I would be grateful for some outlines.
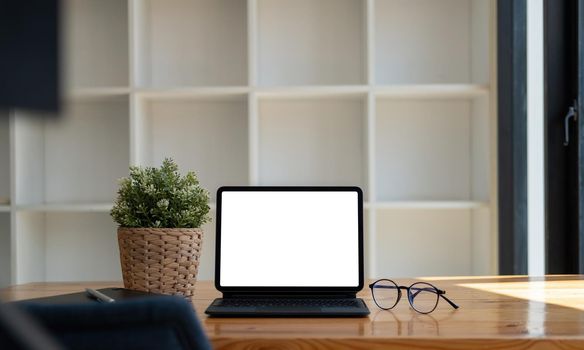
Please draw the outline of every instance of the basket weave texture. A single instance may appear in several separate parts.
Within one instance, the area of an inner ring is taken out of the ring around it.
[[[125,288],[143,291],[174,295],[193,296],[200,259],[202,245],[203,231],[199,228],[129,228],[119,227],[118,232],[118,239],[123,279]]]

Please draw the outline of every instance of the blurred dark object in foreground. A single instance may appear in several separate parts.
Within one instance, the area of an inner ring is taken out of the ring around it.
[[[57,111],[59,107],[59,17],[59,0],[0,0],[0,109],[13,108],[21,108],[45,111]]]
[[[13,305],[0,303],[0,349],[27,350],[55,350],[62,349],[40,325],[28,315],[18,309]]]
[[[85,297],[85,301],[60,304],[63,299],[57,298],[34,299],[10,304],[0,304],[0,349],[35,350],[55,350],[60,348],[59,342],[65,349],[78,350],[140,350],[153,349],[176,350],[210,350],[212,347],[190,302],[183,298],[174,296],[134,296],[129,299],[108,303],[101,303]],[[66,299],[77,300],[77,295],[69,295]]]

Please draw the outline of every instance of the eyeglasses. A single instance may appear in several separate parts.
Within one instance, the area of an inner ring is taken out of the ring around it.
[[[439,299],[442,298],[450,304],[453,308],[457,309],[460,307],[445,296],[445,291],[439,289],[431,284],[424,282],[417,282],[408,287],[406,286],[398,286],[394,281],[387,279],[380,279],[369,285],[374,301],[379,308],[386,310],[391,309],[397,305],[402,295],[402,290],[407,290],[408,301],[413,309],[418,312],[424,314],[430,313],[436,309]]]

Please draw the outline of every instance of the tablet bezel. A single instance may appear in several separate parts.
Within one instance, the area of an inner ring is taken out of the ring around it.
[[[216,225],[215,260],[215,285],[216,289],[224,293],[307,293],[311,294],[316,293],[322,294],[327,293],[355,293],[363,289],[364,285],[364,251],[363,228],[363,192],[359,187],[353,186],[222,186],[217,191]],[[309,286],[304,286],[300,287],[296,286],[256,286],[252,287],[220,286],[221,238],[221,219],[222,197],[223,192],[243,192],[241,191],[252,192],[279,192],[310,192],[314,191],[321,192],[356,192],[358,196],[358,249],[359,279],[358,286],[349,286],[345,287],[341,286],[329,287],[317,286],[313,287]]]

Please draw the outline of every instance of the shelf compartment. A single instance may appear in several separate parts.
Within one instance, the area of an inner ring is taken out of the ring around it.
[[[260,185],[354,185],[363,187],[365,182],[364,129],[365,111],[364,100],[359,98],[324,98],[320,99],[305,99],[259,100],[259,175]]]
[[[88,281],[103,280],[112,281],[121,280],[121,270],[119,262],[119,252],[117,240],[117,228],[108,213],[52,213],[18,212],[17,218],[22,234],[17,235],[18,244],[17,259],[19,269],[17,273],[17,283],[22,283],[44,281],[50,282],[61,281]]]
[[[112,202],[116,195],[119,178],[127,175],[129,163],[129,101],[127,97],[102,97],[104,98],[69,102],[60,116],[19,114],[16,127],[17,139],[15,152],[17,164],[16,168],[17,178],[16,188],[17,198],[16,205],[68,204],[79,203]]]
[[[35,282],[41,282],[46,280],[46,272],[45,268],[46,264],[45,255],[46,257],[45,244],[45,218],[44,214],[32,213],[19,213],[17,212],[15,216],[15,234],[12,254],[15,264],[14,268],[15,278],[12,282],[14,284],[21,284]],[[71,264],[78,263],[76,261]]]
[[[11,248],[12,244],[11,235],[10,214],[0,211],[0,288],[5,287],[11,284],[11,275],[12,259]]]
[[[461,275],[469,275],[473,272],[471,253],[471,214],[472,210],[467,209],[457,210],[413,210],[401,209],[388,211],[378,211],[376,224],[377,228],[376,277],[409,277]]]
[[[64,16],[64,46],[65,54],[66,80],[68,88],[91,87],[129,86],[128,25],[128,8],[127,1],[109,0],[67,0],[63,2]]]
[[[248,109],[246,97],[235,99],[191,99],[187,98],[157,99],[141,99],[141,118],[143,123],[141,152],[144,156],[139,161],[142,165],[159,166],[166,157],[173,158],[183,172],[190,170],[195,171],[203,187],[209,190],[214,201],[217,188],[226,185],[248,185]]]
[[[219,0],[146,0],[136,4],[136,24],[137,64],[136,68],[137,85],[143,87],[221,86],[238,86],[247,85],[247,6],[245,1]]]
[[[488,182],[489,176],[489,150],[488,105],[485,98],[480,98],[475,101],[470,99],[381,99],[377,100],[376,137],[376,177],[377,199],[381,201],[487,201],[489,196]]]
[[[489,1],[479,0],[376,0],[375,5],[375,61],[376,83],[382,84],[472,83],[488,83],[488,57]]]
[[[363,53],[365,45],[364,20],[365,1],[358,0],[258,0],[258,64],[259,84],[265,86],[363,84],[365,79],[365,57]]]
[[[8,113],[0,111],[0,187],[0,206],[9,205],[11,197],[11,172],[10,149],[10,119]]]
[[[117,228],[108,213],[95,214],[91,213],[49,213],[45,215],[46,253],[46,281],[84,281],[107,280],[121,280],[121,270],[119,262],[119,252],[117,238]]]

